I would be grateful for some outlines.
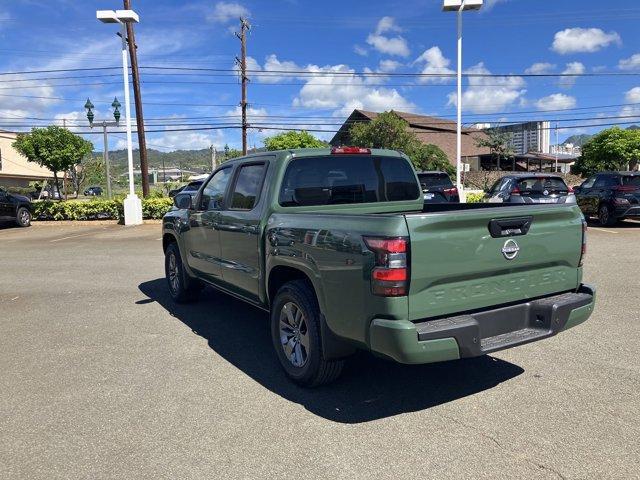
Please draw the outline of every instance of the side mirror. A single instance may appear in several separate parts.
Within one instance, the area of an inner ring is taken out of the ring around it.
[[[179,209],[193,209],[193,200],[191,195],[187,193],[180,193],[174,197],[174,205]]]

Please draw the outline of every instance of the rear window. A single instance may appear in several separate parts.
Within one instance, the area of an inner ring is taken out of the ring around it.
[[[640,187],[640,175],[635,175],[633,176],[624,176],[622,177],[622,181],[623,185],[628,186],[635,186]]]
[[[530,178],[518,179],[517,188],[522,192],[541,193],[546,190],[550,192],[568,191],[568,188],[563,179],[555,177],[534,177]]]
[[[439,174],[418,174],[418,176],[420,183],[423,188],[446,187],[452,187],[453,183],[448,175],[444,173]]]
[[[416,182],[414,171],[405,159],[397,157],[382,157],[367,155],[334,155],[330,156],[302,158],[293,160],[288,166],[283,180],[279,197],[279,201],[282,206],[301,206],[370,203],[378,202],[412,200],[418,199],[421,193]]]

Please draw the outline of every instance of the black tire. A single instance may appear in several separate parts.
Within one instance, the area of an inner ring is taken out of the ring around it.
[[[204,285],[201,281],[190,277],[184,268],[177,243],[173,242],[168,245],[165,254],[165,273],[170,294],[173,300],[178,303],[187,303],[196,300]]]
[[[19,207],[16,213],[16,224],[21,227],[28,227],[31,225],[32,215],[30,211],[25,207]]]
[[[615,217],[613,210],[607,204],[603,204],[599,207],[598,214],[598,218],[600,225],[608,227],[613,226],[617,223],[617,219]]]
[[[314,290],[307,281],[297,280],[286,283],[280,288],[273,302],[271,312],[271,330],[273,344],[278,358],[287,375],[297,384],[308,387],[313,387],[329,383],[340,377],[344,364],[344,360],[326,361],[323,355],[320,322],[320,311]],[[281,315],[287,317],[287,307],[289,313],[301,311],[302,316],[298,326],[297,333],[294,328],[289,335],[287,322],[285,330],[281,330]],[[300,362],[299,354],[304,357],[304,361]],[[291,350],[291,357],[285,350]],[[298,310],[292,310],[294,306]],[[296,343],[296,333],[298,339]]]

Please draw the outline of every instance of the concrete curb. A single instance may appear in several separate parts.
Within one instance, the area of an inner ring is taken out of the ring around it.
[[[93,226],[116,225],[125,226],[117,220],[62,220],[54,220],[48,221],[44,220],[33,220],[31,225],[35,227],[46,226]],[[161,225],[162,221],[161,219],[148,219],[143,221],[144,225],[150,224],[151,225]]]

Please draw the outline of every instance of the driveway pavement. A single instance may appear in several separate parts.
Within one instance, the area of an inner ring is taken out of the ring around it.
[[[598,285],[598,309],[587,323],[557,337],[478,359],[427,366],[401,366],[359,353],[336,384],[314,390],[300,389],[286,380],[271,349],[266,314],[207,288],[201,302],[183,307],[172,304],[165,287],[159,225],[130,228],[114,225],[44,225],[26,229],[0,228],[0,479],[198,478],[324,478],[345,479],[410,478],[640,479],[640,304],[636,291],[640,285],[640,224],[605,230],[590,228],[585,280]]]

